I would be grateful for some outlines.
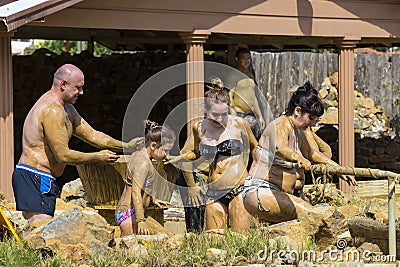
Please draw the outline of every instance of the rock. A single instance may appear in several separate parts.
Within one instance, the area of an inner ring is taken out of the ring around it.
[[[338,239],[345,239],[352,238],[349,230],[347,230],[347,231],[337,236]]]
[[[396,162],[396,158],[390,155],[382,154],[383,155],[379,155],[371,156],[369,159],[370,163],[374,163],[373,164],[386,162],[390,163],[392,162]]]
[[[330,125],[334,124],[338,124],[338,109],[334,107],[329,107],[331,108],[328,108],[322,117],[319,122],[321,124],[330,124]]]
[[[75,180],[65,184],[62,189],[61,196],[59,197],[65,201],[69,201],[72,198],[83,198],[85,194],[85,192],[81,181],[79,178]]]
[[[329,77],[329,78],[331,85],[335,86],[335,88],[338,84],[338,72],[335,72],[334,74]]]
[[[376,244],[370,243],[368,242],[364,242],[362,245],[357,248],[358,251],[362,253],[363,253],[367,251],[372,253],[372,255],[378,255],[382,254],[382,253],[378,245]]]
[[[140,241],[147,241],[145,242],[152,241],[158,241],[163,240],[168,238],[168,235],[166,234],[157,234],[153,235],[136,235],[137,240]]]
[[[338,212],[342,214],[345,218],[346,219],[356,216],[360,214],[362,210],[360,209],[363,209],[359,206],[353,205],[344,205],[346,206],[341,206],[337,207]]]
[[[323,88],[319,90],[318,95],[321,99],[325,99],[328,95],[329,93],[327,89],[325,88]]]
[[[393,156],[397,156],[400,157],[400,143],[393,141],[389,143],[391,144],[387,146],[385,150],[385,153]]]
[[[218,258],[222,259],[226,257],[227,251],[221,249],[213,248],[208,248],[206,254],[210,257]]]
[[[315,241],[317,245],[323,247],[323,248],[327,247],[336,241],[336,237],[340,234],[347,231],[347,223],[344,215],[339,212],[336,208],[331,207],[325,211],[323,218],[323,225],[315,235]]]
[[[66,202],[60,198],[57,198],[56,201],[56,205],[55,216],[57,216],[67,210],[73,209],[76,208],[81,210],[83,209],[82,207],[70,202]]]
[[[174,235],[165,240],[165,241],[171,249],[175,249],[179,248],[183,244],[183,240],[186,238],[186,234],[176,234],[178,235]]]
[[[321,84],[321,88],[326,88],[324,89],[329,90],[332,86],[330,80],[330,78],[328,77],[326,78],[325,78],[323,82]]]
[[[84,208],[87,206],[87,202],[85,194],[85,189],[84,191],[83,185],[80,179],[79,178],[75,180],[65,184],[63,187],[60,197],[60,198],[66,202],[70,202],[76,205]]]
[[[99,255],[103,254],[110,249],[109,245],[113,239],[114,229],[105,220],[105,219],[93,211],[81,210],[75,208],[66,211],[48,222],[34,229],[24,237],[28,244],[37,249],[44,249],[58,254],[61,259],[67,259],[75,262],[84,261],[90,258],[91,254]]]
[[[241,255],[236,257],[235,257],[233,261],[233,265],[239,266],[243,266],[248,262],[250,261],[245,257]],[[248,266],[250,266],[249,264]]]
[[[139,242],[135,235],[131,235],[123,238],[119,238],[118,242],[117,240],[116,242],[117,246],[116,247],[117,249],[121,249],[126,251],[126,253],[131,254],[138,256],[143,256],[148,255],[148,247],[144,245]]]
[[[322,220],[323,214],[313,211],[308,211],[310,212],[305,212],[299,215],[299,220],[293,220],[276,224],[270,225],[268,229],[271,239],[281,238],[279,237],[285,236],[291,240],[295,243],[300,245],[304,245],[308,237],[315,235],[323,224]]]

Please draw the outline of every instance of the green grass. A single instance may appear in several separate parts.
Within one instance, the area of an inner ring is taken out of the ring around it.
[[[243,235],[232,233],[227,229],[225,229],[225,234],[220,236],[213,235],[209,235],[205,233],[195,234],[186,234],[180,243],[173,243],[166,241],[152,242],[147,255],[138,256],[132,253],[120,251],[115,251],[111,252],[107,255],[93,259],[94,266],[125,266],[133,263],[137,263],[143,266],[205,266],[234,265],[240,263],[257,263],[258,260],[256,256],[258,251],[265,249],[268,244],[269,237],[267,232],[254,229]],[[214,248],[226,251],[226,254],[219,256],[214,256],[207,253],[208,248]]]
[[[224,234],[220,235],[210,235],[205,233],[184,235],[182,239],[178,241],[155,241],[146,245],[149,247],[147,253],[140,255],[129,250],[117,250],[113,249],[104,255],[93,255],[90,260],[83,263],[92,266],[109,266],[114,267],[128,266],[134,262],[142,266],[208,266],[235,265],[255,263],[261,263],[257,256],[258,252],[268,247],[269,241],[268,229],[253,225],[253,228],[249,230],[246,234],[237,234],[232,232],[226,228]],[[64,262],[56,255],[50,255],[34,249],[24,244],[19,244],[11,239],[7,239],[0,242],[0,266],[80,266],[76,263]],[[210,255],[206,250],[210,248],[214,248],[226,251],[226,253],[219,256]]]
[[[30,247],[24,243],[19,243],[12,239],[4,239],[0,244],[0,266],[19,266],[17,267],[26,266],[68,266],[60,261],[57,255],[48,255],[48,253],[39,251],[35,249]]]

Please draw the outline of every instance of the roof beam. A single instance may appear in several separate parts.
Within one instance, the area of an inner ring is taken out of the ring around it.
[[[83,1],[84,0],[20,0],[1,6],[0,9],[0,19],[2,22],[0,26],[0,30],[9,32],[18,28],[28,23],[52,14],[56,12]]]

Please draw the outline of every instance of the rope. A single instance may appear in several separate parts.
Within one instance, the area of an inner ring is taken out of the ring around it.
[[[317,166],[312,164],[311,169],[311,175],[313,183],[313,186],[307,193],[311,203],[314,205],[318,203],[320,203],[325,200],[326,196],[325,193],[327,187],[328,181],[329,183],[332,179],[332,175],[330,173],[328,168],[323,168],[322,171],[322,176],[316,178],[317,171],[316,173]],[[322,192],[319,185],[321,185],[322,183]],[[315,194],[311,193],[315,191]]]

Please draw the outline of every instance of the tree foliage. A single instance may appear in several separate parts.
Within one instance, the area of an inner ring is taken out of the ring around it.
[[[45,41],[39,44],[37,48],[45,48],[57,54],[62,54],[60,53],[66,52],[67,45],[67,41],[61,40],[45,40]],[[113,51],[106,47],[96,42],[94,42],[94,54],[95,56],[99,56],[103,54],[111,54],[114,52]],[[76,54],[78,51],[78,41],[69,41],[69,53],[72,54]],[[84,47],[81,49],[83,50],[87,49],[87,42],[84,42]]]

